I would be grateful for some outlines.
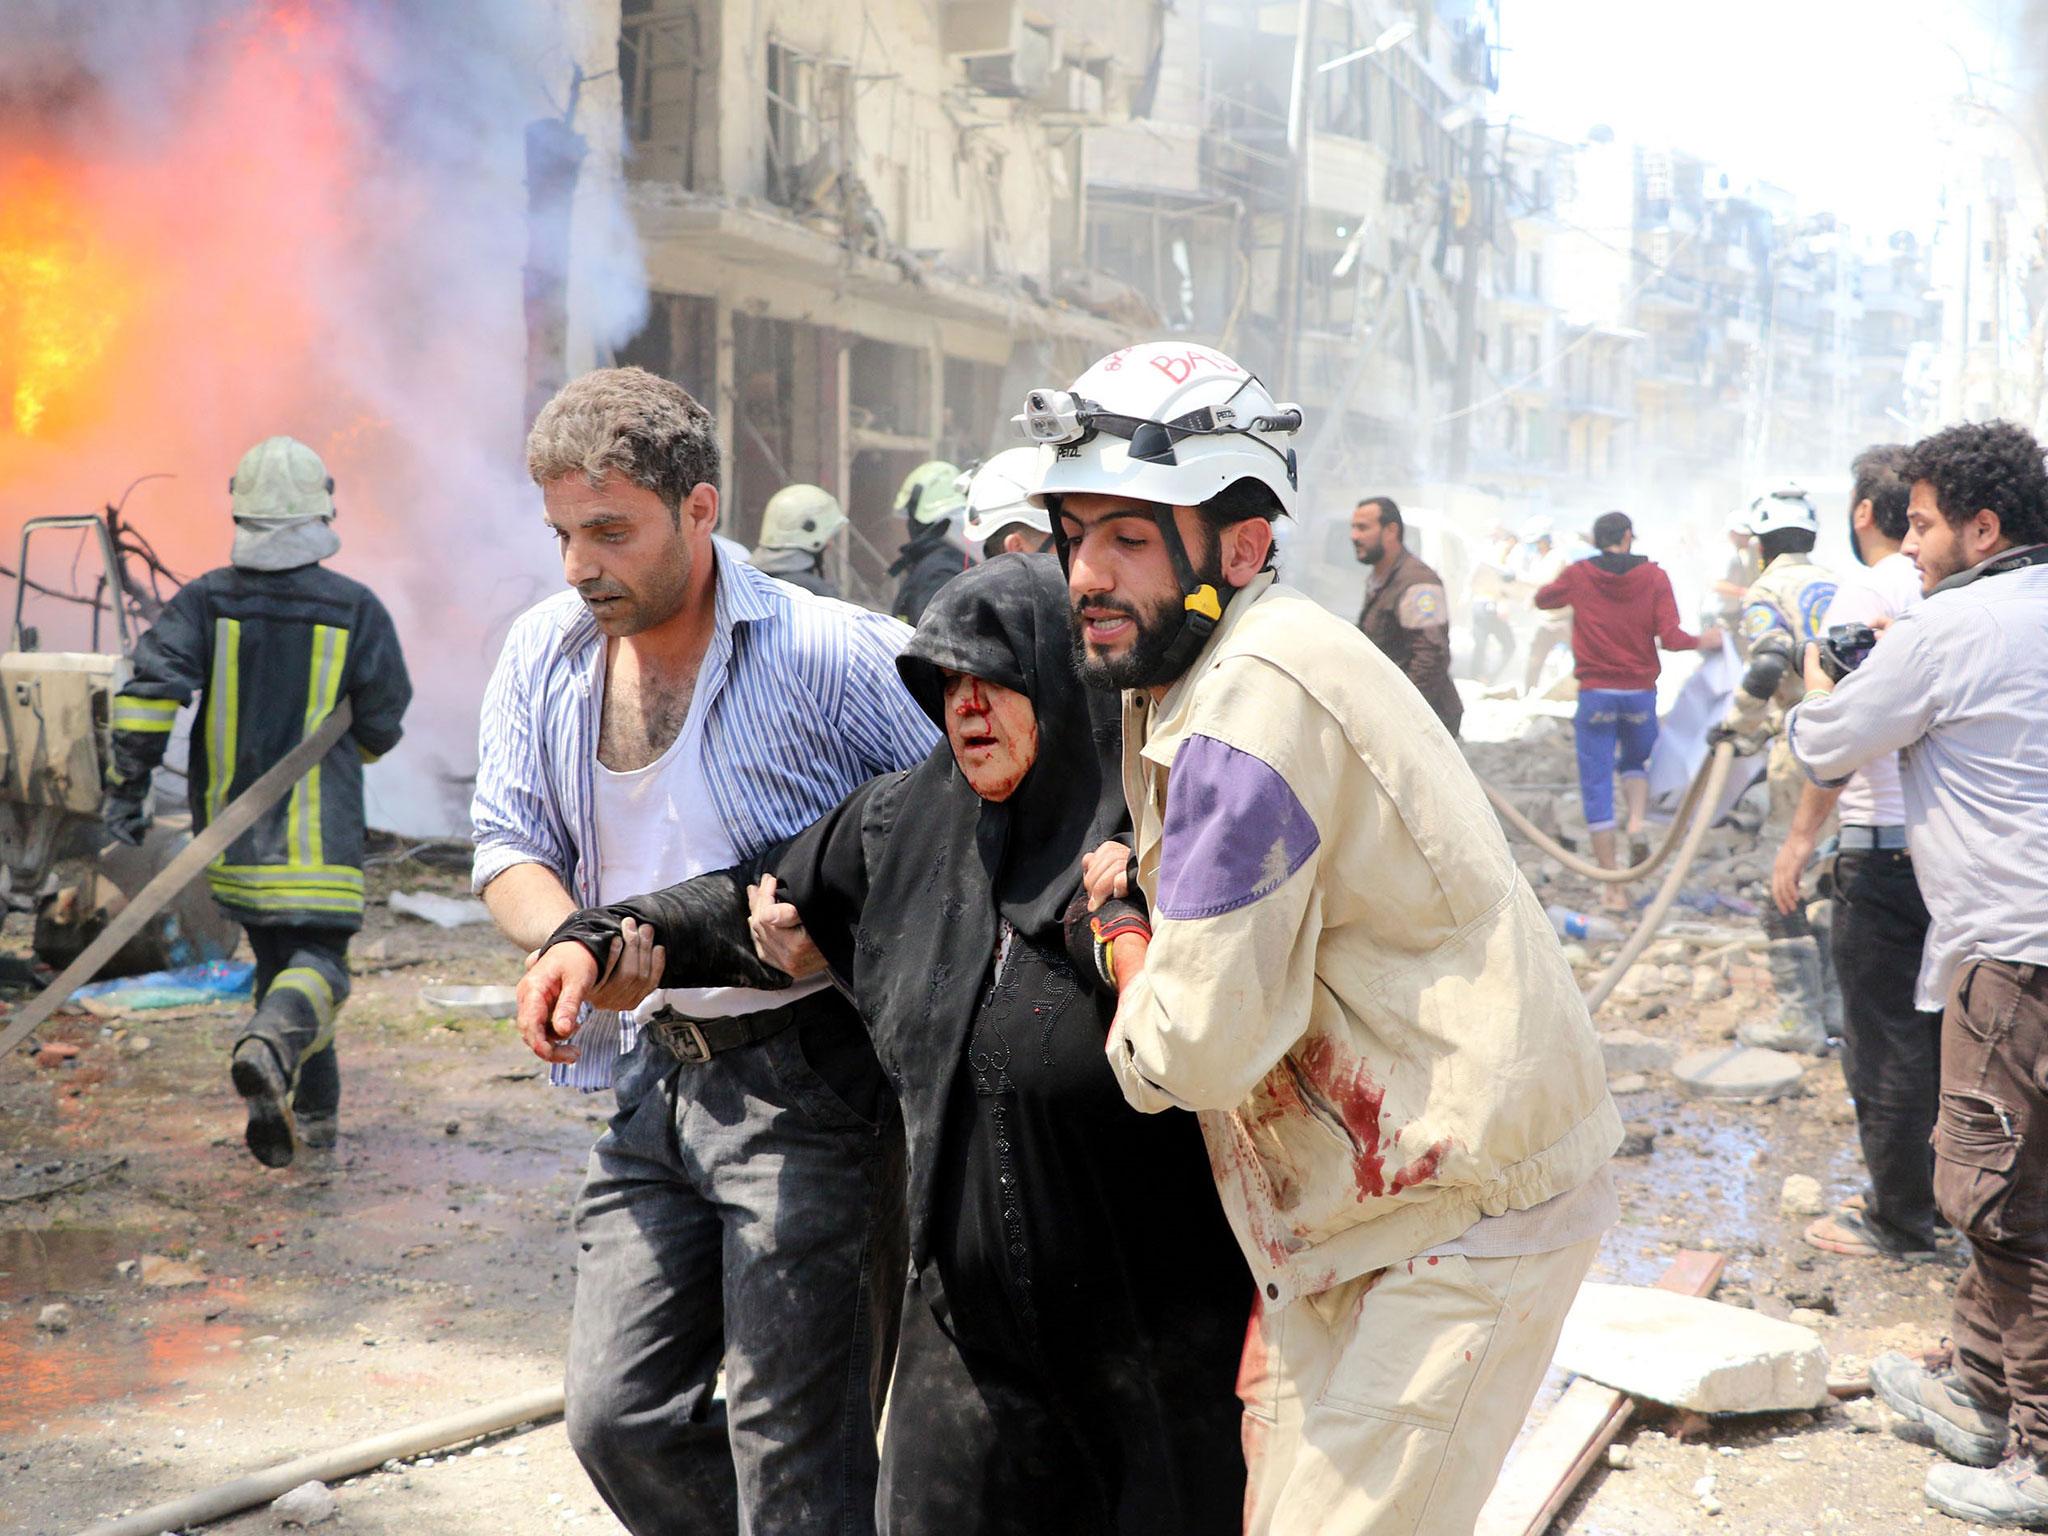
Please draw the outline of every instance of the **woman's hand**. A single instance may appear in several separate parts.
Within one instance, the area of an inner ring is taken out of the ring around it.
[[[1085,855],[1082,862],[1083,886],[1087,893],[1087,910],[1092,913],[1100,908],[1105,900],[1129,895],[1128,873],[1131,851],[1123,842],[1109,840]]]
[[[580,944],[563,942],[535,954],[517,989],[517,1025],[520,1035],[538,1057],[552,1063],[573,1063],[579,1056],[569,1038],[577,1028],[582,1006],[599,980],[595,959]]]
[[[654,927],[627,917],[621,923],[621,937],[613,942],[604,974],[586,1000],[592,1007],[623,1012],[634,1009],[660,986],[666,959],[664,946],[654,943]]]
[[[761,962],[784,972],[799,982],[822,972],[827,963],[803,927],[795,905],[777,899],[777,880],[772,874],[748,887],[749,929]]]

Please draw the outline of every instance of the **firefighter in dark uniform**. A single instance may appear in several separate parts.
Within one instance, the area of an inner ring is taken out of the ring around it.
[[[112,703],[113,755],[103,812],[110,836],[137,844],[150,823],[150,786],[181,706],[198,697],[187,765],[194,833],[318,727],[343,698],[352,703],[353,726],[285,798],[209,865],[207,876],[217,904],[244,926],[256,963],[256,1008],[233,1048],[232,1079],[248,1110],[247,1146],[268,1167],[289,1165],[298,1145],[333,1146],[341,1083],[334,1048],[335,1017],[350,988],[346,951],[364,911],[363,765],[395,747],[412,690],[392,620],[373,592],[319,564],[338,551],[332,481],[317,453],[281,435],[248,450],[230,483],[236,531],[229,564],[184,585],[137,647],[132,675]]]

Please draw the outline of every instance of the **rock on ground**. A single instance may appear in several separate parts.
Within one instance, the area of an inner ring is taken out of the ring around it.
[[[1780,1197],[1780,1211],[1787,1216],[1818,1216],[1825,1213],[1827,1206],[1823,1187],[1817,1179],[1805,1174],[1792,1174],[1783,1181]]]
[[[292,1489],[272,1502],[271,1508],[281,1525],[308,1527],[336,1518],[339,1506],[334,1496],[324,1484],[316,1480],[311,1480]]]
[[[1750,1047],[1728,1046],[1693,1052],[1679,1058],[1671,1070],[1686,1092],[1697,1097],[1765,1103],[1783,1096],[1798,1084],[1805,1068],[1800,1058],[1788,1053]]]
[[[1658,1289],[1584,1283],[1565,1325],[1555,1358],[1558,1366],[1636,1396],[1703,1413],[1786,1411],[1815,1408],[1829,1401],[1827,1353],[1816,1332],[1748,1310]]]

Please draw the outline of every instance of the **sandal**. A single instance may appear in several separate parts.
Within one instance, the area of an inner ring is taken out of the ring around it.
[[[1833,1215],[1818,1219],[1805,1228],[1804,1239],[1808,1244],[1823,1251],[1851,1257],[1882,1258],[1914,1262],[1929,1260],[1938,1256],[1938,1249],[1900,1246],[1882,1237],[1868,1224],[1862,1211],[1846,1205]]]
[[[1952,1243],[1956,1237],[1955,1231],[1945,1218],[1937,1213],[1934,1224],[1937,1243]],[[1867,1193],[1862,1190],[1844,1199],[1840,1209],[1861,1213],[1867,1211]]]

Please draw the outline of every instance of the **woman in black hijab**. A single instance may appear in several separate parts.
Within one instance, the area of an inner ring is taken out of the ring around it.
[[[747,882],[769,873],[865,1019],[901,1103],[906,1127],[913,1285],[884,1438],[881,1523],[894,1536],[965,1532],[1184,1536],[1240,1530],[1244,1479],[1235,1378],[1253,1291],[1219,1206],[1195,1119],[1185,1114],[1141,1116],[1126,1106],[1102,1053],[1115,1001],[1089,948],[1090,926],[1077,901],[1080,859],[1123,819],[1114,766],[1117,726],[1074,672],[1065,584],[1049,556],[1002,556],[952,581],[935,597],[899,663],[906,685],[949,735],[919,768],[874,780],[755,869],[728,871],[569,919],[522,987],[522,1010],[575,1011],[561,980],[593,981],[626,917],[652,925],[669,958],[662,986],[787,984],[757,959],[748,928]]]

